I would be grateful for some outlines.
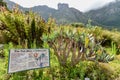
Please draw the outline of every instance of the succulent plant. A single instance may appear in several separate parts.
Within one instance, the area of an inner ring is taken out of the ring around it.
[[[80,32],[75,29],[67,28],[63,27],[59,27],[62,29],[58,30],[57,30],[52,33],[48,35],[43,35],[42,39],[46,39],[42,41],[46,41],[49,45],[51,49],[52,48],[54,50],[54,54],[56,55],[61,66],[65,66],[69,64],[69,65],[74,66],[80,62],[82,60],[90,60],[94,61],[107,62],[113,59],[113,57],[105,53],[105,52],[100,44],[101,43],[96,43],[95,40],[94,36],[91,34],[83,32]]]

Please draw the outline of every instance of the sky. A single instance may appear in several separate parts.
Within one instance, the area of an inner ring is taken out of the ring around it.
[[[69,4],[69,7],[73,7],[83,12],[93,9],[96,9],[101,7],[109,3],[109,2],[116,1],[114,0],[9,0],[15,2],[16,3],[21,5],[21,6],[29,8],[30,7],[41,5],[47,5],[49,7],[57,9],[57,4],[60,3],[65,3]]]

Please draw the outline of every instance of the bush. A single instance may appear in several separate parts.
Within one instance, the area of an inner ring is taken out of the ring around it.
[[[32,43],[35,42],[38,47],[42,46],[42,42],[43,43],[40,37],[41,37],[43,33],[47,33],[47,28],[48,30],[47,24],[41,17],[37,15],[30,12],[26,14],[23,13],[16,8],[16,10],[15,8],[12,12],[6,11],[4,11],[0,13],[0,29],[2,34],[4,38],[4,41],[8,43],[8,42],[12,42],[16,44],[24,45],[26,41],[28,44],[26,45],[30,47],[28,48],[30,48]]]
[[[76,27],[81,27],[82,28],[86,26],[82,23],[72,23],[71,26],[75,27],[78,28]]]

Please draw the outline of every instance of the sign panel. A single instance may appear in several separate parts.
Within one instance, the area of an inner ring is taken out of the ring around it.
[[[9,60],[8,73],[10,73],[26,70],[38,68],[41,68],[50,66],[49,55],[49,50],[47,49],[11,49],[10,52],[9,56]]]

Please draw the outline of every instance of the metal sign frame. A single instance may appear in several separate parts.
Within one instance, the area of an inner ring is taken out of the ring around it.
[[[9,53],[8,66],[8,73],[12,73],[22,71],[35,69],[49,67],[50,65],[50,54],[49,49],[11,49]]]

